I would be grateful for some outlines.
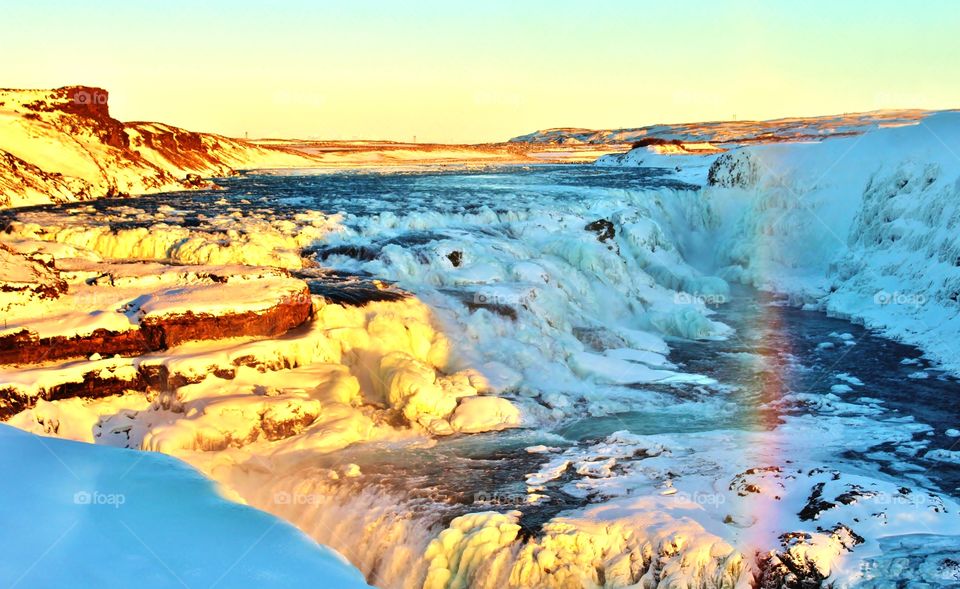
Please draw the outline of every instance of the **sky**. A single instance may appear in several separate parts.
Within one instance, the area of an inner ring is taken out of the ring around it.
[[[426,142],[490,142],[549,127],[622,128],[657,123],[769,118],[909,107],[934,109],[960,107],[960,34],[960,2],[941,0],[912,3],[888,1],[644,1],[486,0],[482,2],[355,0],[332,1],[282,0],[251,2],[159,0],[5,0],[0,27],[0,87],[50,88],[79,83],[110,90],[111,114],[124,121],[148,120],[236,136],[344,139],[371,138]]]

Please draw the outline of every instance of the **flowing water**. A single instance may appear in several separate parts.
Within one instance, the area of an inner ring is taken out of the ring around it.
[[[344,172],[315,175],[250,175],[220,180],[224,190],[67,205],[56,209],[108,215],[116,229],[144,224],[137,216],[120,214],[124,206],[150,212],[173,205],[179,224],[203,230],[212,212],[291,217],[304,210],[342,213],[343,231],[305,249],[303,255],[342,274],[389,280],[431,305],[465,362],[504,374],[505,392],[529,410],[531,427],[501,432],[443,438],[430,445],[361,444],[331,455],[320,455],[252,500],[261,506],[276,502],[276,494],[335,464],[356,463],[363,475],[325,486],[319,503],[288,498],[276,510],[319,540],[339,549],[381,586],[413,587],[422,582],[426,564],[417,560],[431,539],[457,516],[479,511],[519,511],[523,537],[536,537],[547,520],[608,499],[610,492],[596,491],[591,477],[569,471],[544,481],[533,494],[529,477],[558,456],[586,453],[617,432],[676,439],[715,432],[771,432],[791,418],[843,418],[846,437],[876,436],[836,452],[836,463],[900,483],[960,497],[960,465],[926,458],[929,451],[955,449],[960,418],[955,400],[960,388],[956,378],[927,365],[919,350],[890,341],[846,321],[789,306],[777,297],[734,285],[731,291],[716,288],[715,257],[707,238],[712,221],[693,187],[670,183],[654,170],[593,168],[589,166],[540,166],[396,173]],[[603,370],[584,369],[572,356],[624,349],[650,353],[649,366],[686,376],[669,381],[637,383],[611,382]],[[923,558],[921,549],[891,542],[871,567],[892,580],[895,558]],[[657,345],[637,333],[659,332],[670,346],[669,360],[658,358]],[[683,305],[673,291],[700,292],[708,304]],[[956,549],[929,541],[931,559]],[[805,466],[806,454],[781,457]]]

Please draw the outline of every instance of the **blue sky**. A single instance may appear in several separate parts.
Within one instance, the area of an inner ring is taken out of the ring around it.
[[[918,6],[894,2],[687,1],[675,3],[610,0],[598,3],[564,1],[412,2],[367,1],[163,2],[33,0],[7,3],[0,27],[0,49],[4,56],[0,85],[10,87],[51,87],[81,82],[110,89],[113,114],[125,120],[160,120],[196,129],[238,135],[346,138],[369,137],[447,141],[490,141],[553,126],[620,127],[665,122],[819,114],[898,107],[942,108],[960,106],[960,81],[956,64],[960,55],[960,2],[930,1]]]

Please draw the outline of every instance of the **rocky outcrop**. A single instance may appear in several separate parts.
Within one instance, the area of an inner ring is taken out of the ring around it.
[[[858,545],[863,544],[865,540],[842,523],[830,529],[820,531],[819,545],[815,545],[813,535],[802,532],[784,533],[780,538],[782,549],[759,557],[758,563],[759,571],[755,584],[756,589],[819,589],[824,586],[831,571],[823,567],[812,554],[818,551],[820,559],[825,552],[834,556],[851,551]]]
[[[746,151],[736,151],[720,155],[712,164],[709,169],[707,179],[708,185],[729,188],[735,188],[748,189],[754,186],[758,182],[761,170],[757,161],[751,157],[750,153]]]
[[[312,316],[312,301],[305,287],[301,295],[283,299],[268,309],[254,312],[221,314],[187,313],[145,319],[138,329],[121,332],[100,330],[88,335],[41,337],[25,331],[0,337],[0,364],[33,364],[71,358],[111,356],[116,355],[136,356],[165,349],[188,341],[224,339],[238,337],[277,337],[306,322]],[[28,393],[11,383],[0,383],[0,421],[32,406],[40,399],[49,401],[73,397],[95,398],[118,394],[128,390],[145,390],[150,386],[161,389],[174,384],[186,384],[187,380],[170,374],[162,366],[122,364],[125,370],[106,368],[93,361],[86,368],[80,366],[69,376],[51,380],[52,384]]]
[[[293,296],[283,298],[267,310],[242,313],[226,313],[220,315],[188,312],[171,316],[148,317],[141,322],[140,330],[144,335],[144,339],[151,350],[163,350],[187,341],[219,339],[254,336],[265,337],[276,337],[302,324],[310,318],[312,311],[312,301],[306,285],[302,291]]]
[[[20,201],[33,202],[46,200],[56,203],[85,199],[91,190],[91,184],[81,179],[65,177],[61,174],[50,173],[5,151],[0,150],[0,208],[9,207]]]
[[[604,242],[611,240],[615,237],[615,227],[608,219],[600,219],[589,223],[585,226],[585,230],[596,233],[599,241]]]
[[[12,305],[22,304],[30,299],[55,299],[67,290],[66,282],[61,278],[52,260],[37,254],[28,255],[17,252],[0,243],[0,311],[8,312]]]

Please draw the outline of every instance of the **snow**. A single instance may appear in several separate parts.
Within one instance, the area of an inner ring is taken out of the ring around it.
[[[936,449],[929,452],[925,455],[925,458],[936,461],[951,464],[960,464],[960,451],[954,450]]]
[[[624,385],[657,382],[694,382],[707,385],[716,381],[700,375],[678,373],[673,371],[652,369],[645,365],[634,361],[587,352],[578,352],[571,357],[570,364],[574,371],[582,375],[592,377],[598,381],[603,383]]]
[[[636,148],[621,154],[602,155],[594,164],[601,167],[630,166],[653,168],[658,168],[668,173],[669,177],[678,181],[695,186],[704,185],[709,169],[719,156],[719,152],[667,152],[654,146]]]
[[[741,150],[761,171],[753,186],[707,189],[704,195],[735,214],[723,224],[734,228],[718,248],[724,275],[808,300],[832,314],[856,319],[892,338],[915,344],[946,367],[956,367],[953,342],[960,325],[952,297],[960,276],[955,264],[956,234],[949,229],[960,184],[960,113],[935,114],[917,125],[879,130],[859,137],[835,139],[814,144],[760,146]]]
[[[839,373],[833,376],[835,378],[853,386],[863,386],[864,384],[860,379],[847,373]]]
[[[306,452],[324,454],[361,442],[502,430],[523,424],[521,410],[511,399],[477,395],[488,390],[486,378],[475,370],[456,370],[450,367],[450,342],[437,330],[429,308],[413,298],[389,302],[375,302],[361,308],[331,304],[316,299],[316,316],[309,326],[281,339],[241,339],[186,343],[166,351],[140,357],[73,361],[26,369],[8,369],[0,373],[5,385],[25,396],[35,397],[61,383],[80,383],[90,373],[131,382],[143,374],[165,374],[172,391],[168,394],[130,392],[109,398],[44,401],[12,418],[9,422],[26,430],[91,442],[163,452],[183,458],[212,476],[219,476],[247,460],[280,465]],[[400,414],[406,427],[393,426]]]
[[[1,534],[5,557],[0,562],[0,582],[5,586],[42,587],[86,585],[154,587],[197,586],[247,587],[251,585],[282,588],[314,585],[318,579],[343,589],[368,587],[360,573],[336,552],[316,544],[294,527],[260,511],[225,500],[201,475],[177,460],[162,455],[129,451],[40,437],[0,424],[0,466],[8,480],[0,489],[0,510],[4,524]]]
[[[593,503],[548,520],[534,538],[526,542],[518,513],[468,512],[432,528],[373,489],[356,490],[373,470],[355,463],[315,466],[317,458],[363,444],[406,444],[419,449],[466,433],[497,432],[491,438],[579,417],[638,412],[662,418],[715,416],[728,387],[670,362],[668,340],[737,338],[714,314],[736,281],[791,295],[789,301],[846,317],[923,348],[929,356],[955,369],[949,343],[956,340],[957,243],[951,222],[960,184],[959,114],[938,114],[920,123],[815,143],[756,145],[707,156],[640,151],[618,163],[678,167],[699,190],[577,189],[575,200],[556,186],[537,187],[538,199],[521,207],[508,196],[496,207],[416,209],[284,219],[226,214],[209,221],[213,232],[177,227],[178,211],[125,211],[152,223],[147,230],[90,226],[90,212],[72,218],[39,214],[14,224],[3,240],[22,249],[39,245],[70,261],[71,288],[86,271],[135,259],[210,264],[266,264],[273,269],[235,270],[283,276],[278,267],[311,271],[313,262],[397,282],[416,296],[352,308],[315,297],[312,324],[280,338],[193,343],[137,359],[95,359],[37,367],[3,376],[30,393],[92,370],[130,372],[156,366],[181,379],[169,391],[41,402],[11,420],[18,427],[97,443],[155,450],[181,457],[250,503],[283,516],[320,541],[365,547],[350,558],[367,573],[378,572],[393,586],[559,586],[587,581],[650,586],[696,586],[711,578],[739,588],[751,584],[756,553],[809,566],[845,586],[890,538],[922,533],[955,536],[958,505],[935,492],[914,458],[955,463],[955,451],[930,448],[931,427],[887,414],[864,374],[828,374],[821,392],[785,392],[757,410],[784,410],[782,422],[766,427],[636,435],[623,432],[581,443],[524,443],[518,451],[547,459],[519,480],[523,504],[538,503],[552,490]],[[303,247],[384,244],[372,260],[333,254],[320,261],[300,257]],[[835,332],[817,346],[825,362],[857,344],[852,334]],[[443,233],[416,247],[391,239],[430,230]],[[120,273],[114,289],[143,288],[144,275]],[[732,356],[760,374],[765,358],[740,351]],[[676,387],[703,394],[689,404],[661,391]],[[603,240],[585,225],[607,220],[615,235]],[[828,504],[801,518],[816,492]],[[197,296],[215,305],[217,289],[197,289]],[[163,298],[176,308],[187,308],[193,299]],[[848,456],[859,451],[886,469]]]
[[[632,518],[604,506],[587,512],[582,518],[557,518],[546,525],[541,536],[518,547],[515,542],[521,529],[516,512],[501,513],[483,512],[459,517],[428,546],[425,556],[431,562],[424,587],[432,589],[454,586],[556,586],[576,586],[586,580],[598,584],[596,569],[605,570],[603,580],[611,586],[625,586],[638,576],[636,569],[650,566],[641,577],[640,584],[667,586],[683,586],[691,581],[690,570],[696,570],[698,578],[711,579],[720,586],[746,587],[746,562],[728,544],[711,537],[691,521],[668,515],[656,499],[636,500],[631,507],[638,515]],[[652,549],[657,556],[648,564],[623,555],[642,554]],[[684,549],[671,551],[665,547],[673,544]],[[632,533],[632,529],[643,530],[639,534]]]

